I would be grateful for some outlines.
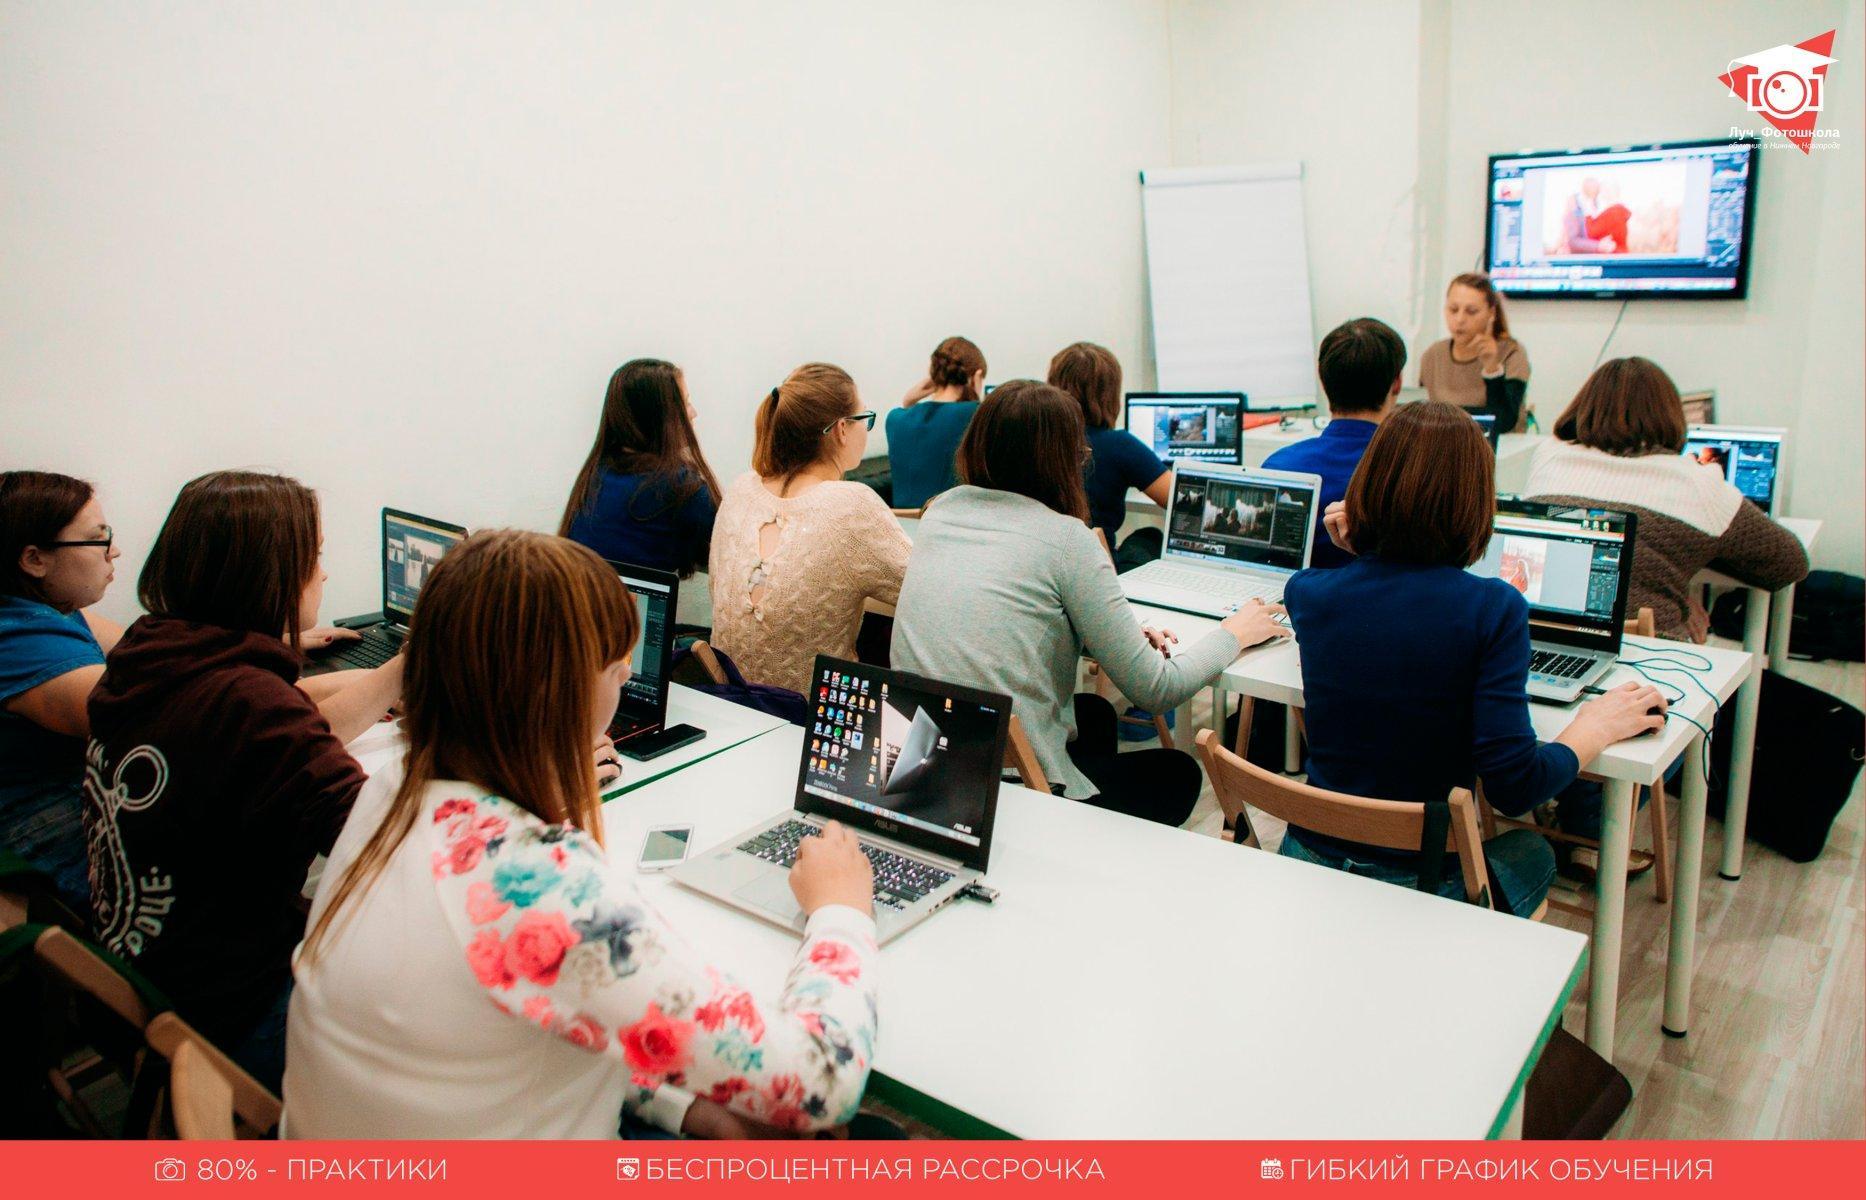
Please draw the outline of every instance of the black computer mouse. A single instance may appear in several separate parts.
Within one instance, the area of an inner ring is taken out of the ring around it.
[[[1656,706],[1648,708],[1648,715],[1654,715],[1664,717],[1667,710],[1661,707]],[[1645,730],[1640,734],[1635,736],[1653,736],[1662,730],[1663,724],[1658,728]]]

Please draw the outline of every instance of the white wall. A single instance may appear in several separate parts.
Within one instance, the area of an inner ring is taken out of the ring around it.
[[[1839,27],[1825,125],[1841,129],[1840,147],[1807,155],[1779,147],[1763,154],[1750,297],[1746,302],[1641,301],[1631,305],[1608,354],[1643,354],[1663,364],[1683,388],[1715,387],[1721,420],[1788,425],[1795,432],[1789,511],[1827,521],[1816,556],[1820,564],[1859,572],[1866,547],[1861,511],[1866,382],[1862,382],[1862,167],[1861,76],[1866,70],[1860,0],[1809,0],[1764,6],[1582,0],[1553,8],[1525,0],[1335,0],[1297,7],[1260,0],[1176,0],[1170,7],[1174,61],[1173,142],[1177,162],[1188,165],[1300,157],[1305,162],[1308,233],[1317,331],[1361,313],[1387,318],[1410,337],[1414,358],[1443,333],[1438,308],[1445,279],[1476,264],[1482,250],[1487,156],[1503,150],[1722,136],[1753,118],[1716,80],[1730,58]],[[1591,370],[1618,307],[1617,301],[1514,303],[1510,316],[1535,365],[1530,394],[1546,424],[1553,419]],[[1597,30],[1579,47],[1559,30]]]
[[[784,3],[200,3],[148,5],[0,0],[0,465],[64,470],[98,481],[126,552],[105,609],[130,615],[135,572],[179,484],[202,471],[236,465],[274,466],[318,487],[325,505],[328,616],[376,607],[376,508],[386,502],[467,522],[552,528],[593,429],[608,372],[633,355],[665,356],[685,366],[709,457],[729,477],[749,462],[751,410],[793,364],[817,357],[848,366],[872,408],[894,405],[941,336],[962,332],[981,342],[995,379],[1042,372],[1052,351],[1078,337],[1105,341],[1141,376],[1144,305],[1137,170],[1169,158],[1167,25],[1159,0],[944,0],[938,7],[824,0]]]

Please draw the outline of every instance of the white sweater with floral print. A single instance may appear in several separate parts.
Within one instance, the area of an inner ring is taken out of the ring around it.
[[[430,784],[413,828],[369,889],[348,901],[312,964],[296,955],[284,1088],[286,1134],[304,1138],[614,1138],[623,1110],[675,1132],[693,1096],[704,1096],[766,1123],[799,1131],[846,1122],[859,1103],[873,1057],[876,1020],[874,923],[868,915],[837,905],[813,913],[781,996],[756,998],[684,941],[636,889],[632,868],[611,861],[593,838],[571,827],[549,825],[520,807],[468,784]],[[382,819],[401,780],[399,770],[379,772],[365,788],[330,857],[310,918],[315,923],[342,875]]]

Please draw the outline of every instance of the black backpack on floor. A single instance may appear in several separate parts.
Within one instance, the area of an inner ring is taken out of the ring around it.
[[[1822,853],[1833,821],[1850,796],[1866,755],[1866,714],[1832,695],[1773,671],[1765,671],[1762,677],[1747,819],[1747,836],[1797,862],[1811,862]],[[1735,703],[1726,703],[1718,715],[1713,741],[1708,813],[1721,821],[1726,811]]]
[[[1794,589],[1794,606],[1791,617],[1789,654],[1791,658],[1815,660],[1866,661],[1866,578],[1830,571],[1814,571]],[[1737,640],[1742,638],[1749,590],[1737,589],[1721,595],[1711,610],[1712,628],[1719,636]]]

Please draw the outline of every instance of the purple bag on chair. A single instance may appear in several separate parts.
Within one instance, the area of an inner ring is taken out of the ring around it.
[[[729,656],[715,647],[712,651],[728,681],[723,685],[705,681],[688,684],[696,690],[783,719],[792,724],[805,728],[809,725],[807,704],[804,696],[796,692],[771,685],[749,683]],[[675,652],[669,670],[669,677],[679,677],[682,667],[694,657],[689,646],[681,646]]]

